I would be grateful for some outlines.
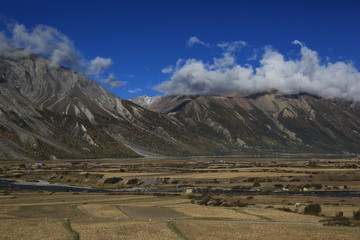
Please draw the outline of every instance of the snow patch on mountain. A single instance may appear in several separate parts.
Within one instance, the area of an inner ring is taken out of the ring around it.
[[[147,109],[151,108],[153,106],[159,102],[163,97],[164,96],[159,95],[152,97],[146,96],[148,95],[142,95],[144,96],[140,96],[130,99],[129,100],[137,104],[138,105]]]

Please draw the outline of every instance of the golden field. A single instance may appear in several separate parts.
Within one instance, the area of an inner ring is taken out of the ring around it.
[[[274,204],[272,208],[264,208],[260,203],[244,207],[219,207],[191,204],[189,199],[183,195],[156,196],[148,195],[132,195],[128,194],[114,195],[99,193],[83,193],[79,194],[69,193],[58,193],[54,194],[47,192],[36,193],[28,192],[16,192],[1,198],[0,217],[0,239],[113,239],[271,239],[358,239],[360,232],[360,227],[324,227],[320,221],[325,218],[288,212],[275,209],[282,204]],[[332,215],[342,209],[347,215],[351,211],[345,207],[338,206],[333,208],[329,207],[324,207],[325,214]],[[281,201],[281,198],[273,198],[272,202]],[[255,200],[262,202],[261,198],[255,196]]]
[[[123,192],[101,193],[10,190],[0,189],[0,240],[43,239],[85,240],[92,239],[127,239],[132,240],[165,239],[196,240],[229,239],[264,240],[342,239],[352,240],[359,239],[360,227],[324,226],[324,223],[341,211],[346,218],[351,219],[353,212],[360,209],[360,202],[358,198],[303,195],[304,189],[322,191],[360,191],[360,162],[356,159],[265,159],[241,159],[233,158],[225,160],[198,158],[171,160],[162,159],[132,160],[78,160],[66,165],[60,161],[48,162],[41,168],[25,168],[19,164],[1,162],[0,167],[8,169],[1,175],[7,179],[31,181],[39,180],[70,185],[92,187],[99,189],[126,189],[134,192]],[[204,194],[194,192],[184,193],[189,189],[222,190],[237,189],[237,194],[214,193]],[[303,214],[306,205],[319,203],[321,207],[321,213],[317,216]],[[284,189],[301,192],[300,195],[280,193]],[[152,189],[149,193],[143,189]],[[251,192],[240,192],[244,189]],[[300,203],[299,207],[294,205]]]

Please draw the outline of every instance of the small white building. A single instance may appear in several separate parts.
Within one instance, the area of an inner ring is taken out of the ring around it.
[[[185,194],[189,194],[193,193],[193,188],[185,188],[184,191]]]

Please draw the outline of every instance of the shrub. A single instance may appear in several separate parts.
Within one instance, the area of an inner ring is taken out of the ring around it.
[[[9,195],[13,192],[9,189],[5,189],[4,191],[4,195]]]
[[[22,169],[25,169],[26,167],[27,166],[23,163],[18,166]]]
[[[342,218],[343,216],[343,212],[341,211],[337,213],[336,213],[335,217],[338,218]]]
[[[358,211],[353,211],[353,219],[358,220],[360,220],[360,210],[356,210]]]
[[[282,207],[277,209],[287,212],[291,212],[293,211],[289,208],[285,207]]]
[[[239,201],[241,200],[236,200],[238,201],[232,203],[231,206],[236,207],[245,207],[249,204],[245,203]]]
[[[254,181],[253,187],[260,187],[261,185],[257,180],[255,183]]]
[[[127,183],[127,184],[132,185],[138,184],[139,180],[136,178],[132,179],[130,179]]]
[[[204,194],[200,197],[202,198],[198,203],[199,205],[203,205],[207,206],[211,199],[212,199],[210,195],[206,194]]]
[[[248,186],[244,186],[238,185],[237,186],[233,186],[231,189],[231,191],[247,191],[251,189],[252,188]]]
[[[109,178],[104,181],[105,184],[115,184],[123,180],[122,178],[116,177],[112,177],[114,178]]]
[[[319,215],[320,211],[321,213],[321,208],[320,204],[310,204],[306,206],[304,210],[304,214],[311,215]]]

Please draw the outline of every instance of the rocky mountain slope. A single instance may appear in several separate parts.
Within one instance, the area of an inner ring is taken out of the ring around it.
[[[204,125],[210,128],[214,135],[238,149],[245,151],[311,152],[316,153],[322,152],[334,153],[359,152],[360,140],[360,104],[340,99],[326,99],[306,94],[285,95],[275,90],[270,90],[265,92],[253,94],[235,93],[216,96],[167,96],[148,109],[170,115],[192,126],[199,126]]]
[[[360,144],[360,104],[338,99],[322,99],[306,94],[284,95],[276,91],[271,91],[255,94],[233,94],[214,96],[177,96],[159,97],[154,100],[141,97],[147,109],[127,100],[120,99],[93,81],[69,69],[59,66],[51,67],[48,59],[34,55],[15,58],[0,56],[0,159],[99,158],[171,155],[175,156],[196,155],[232,154],[248,152],[295,152],[334,153],[357,152]]]
[[[13,58],[5,57],[0,57],[0,159],[20,159],[75,158],[124,157],[134,157],[142,155],[184,155],[205,153],[206,140],[193,134],[175,118],[147,110],[131,102],[117,97],[93,81],[82,76],[72,70],[60,66],[51,67],[48,59],[34,55],[24,57]]]

